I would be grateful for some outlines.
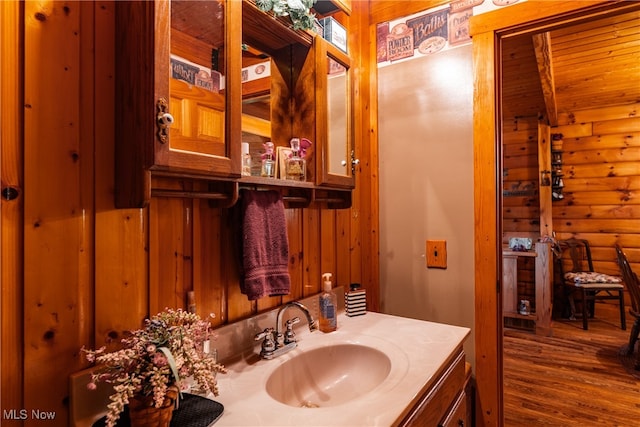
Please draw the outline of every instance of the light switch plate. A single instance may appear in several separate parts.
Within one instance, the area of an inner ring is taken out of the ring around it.
[[[426,263],[428,268],[440,268],[447,269],[447,255],[446,240],[426,240]]]

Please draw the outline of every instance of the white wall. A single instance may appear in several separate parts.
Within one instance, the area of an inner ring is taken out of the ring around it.
[[[424,57],[385,66],[378,70],[379,111],[380,255],[381,307],[385,313],[473,328],[472,335],[465,345],[468,361],[473,361],[474,273],[473,151],[472,127],[473,109],[473,86],[472,49],[470,44]],[[447,240],[448,269],[425,268],[425,243],[426,239]]]

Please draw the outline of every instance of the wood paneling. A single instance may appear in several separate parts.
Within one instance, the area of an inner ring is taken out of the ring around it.
[[[640,153],[638,145],[637,118],[630,115],[628,111],[636,111],[640,105],[635,103],[622,108],[618,106],[595,108],[591,107],[583,117],[593,120],[581,123],[586,127],[592,129],[592,133],[578,137],[565,137],[563,141],[563,168],[565,172],[565,198],[554,203],[554,228],[559,238],[567,238],[576,235],[611,235],[611,239],[598,239],[591,242],[594,264],[603,271],[613,274],[619,274],[613,244],[624,238],[626,244],[621,244],[634,250],[640,248],[640,189]],[[572,125],[568,124],[554,128],[553,132],[564,134],[564,130]],[[569,116],[580,115],[580,111],[569,111]],[[606,120],[597,120],[598,117],[606,117]]]
[[[640,41],[638,29],[638,11],[554,29],[545,33],[548,40],[549,70],[554,72],[550,79],[532,66],[535,56],[530,34],[523,34],[505,39],[502,44],[502,93],[504,170],[503,187],[506,192],[503,201],[503,240],[517,234],[537,236],[555,231],[560,239],[575,233],[611,233],[619,236],[639,234],[637,204],[640,167],[640,151],[638,145],[638,132],[640,121],[636,116],[640,86],[628,82],[640,80],[640,72],[637,66],[640,55]],[[540,224],[538,206],[551,203],[545,192],[550,187],[540,187],[538,182],[540,171],[552,169],[531,156],[539,149],[535,141],[537,133],[533,125],[538,119],[546,121],[540,88],[540,79],[552,81],[554,95],[546,97],[546,109],[559,110],[558,125],[550,131],[564,135],[563,154],[564,200],[552,202],[552,220]],[[606,272],[617,274],[614,251],[607,251],[607,258],[602,260]],[[521,297],[529,297],[526,292],[530,284],[524,282]],[[517,194],[518,190],[528,191],[527,196]],[[624,78],[616,74],[620,71],[625,74]]]
[[[2,408],[23,408],[22,384],[24,376],[22,368],[23,350],[22,326],[23,322],[23,296],[22,291],[23,269],[23,220],[22,216],[24,201],[23,162],[23,152],[20,142],[22,138],[22,107],[23,102],[21,90],[23,79],[20,67],[23,56],[23,52],[19,37],[22,20],[21,8],[19,2],[0,2],[0,74],[0,162],[0,170],[2,187],[0,231],[0,320],[1,324],[0,345],[0,370],[2,377],[0,388],[1,404]],[[4,419],[2,425],[19,426],[23,422]],[[7,190],[15,193],[10,198]]]
[[[625,14],[610,16],[554,30],[550,33],[558,111],[565,113],[601,106],[628,104],[636,102],[640,99],[640,85],[628,85],[630,81],[640,81],[640,11],[633,11]]]
[[[95,162],[95,202],[96,206],[95,229],[95,282],[94,301],[95,313],[91,314],[94,318],[95,345],[115,349],[126,331],[139,326],[142,318],[148,314],[148,289],[146,285],[148,278],[147,253],[148,219],[145,211],[133,209],[113,210],[114,164],[113,140],[114,136],[113,115],[114,107],[114,50],[112,46],[115,16],[112,2],[96,2],[95,13],[95,35],[96,50],[103,53],[95,58],[95,106],[87,105],[87,111],[95,110],[95,157],[100,160]]]
[[[529,99],[538,97],[540,88],[539,84],[530,84],[531,78],[527,79],[520,75],[520,71],[504,70],[503,75],[503,82],[511,81],[511,76],[520,76],[516,78],[526,83],[526,87],[534,92],[527,97],[519,88],[515,94],[503,97],[503,122],[513,124],[503,127],[503,143],[502,147],[503,163],[503,181],[502,186],[504,191],[502,200],[503,238],[503,243],[507,243],[509,237],[516,236],[540,235],[540,200],[538,148],[538,116],[526,116],[528,110],[518,115],[519,105]],[[524,296],[533,300],[533,293]],[[529,69],[529,73],[537,73],[536,70]],[[528,286],[533,290],[533,281]]]
[[[378,23],[387,21],[410,15],[416,13],[447,4],[450,0],[370,0],[370,24],[374,25]],[[375,37],[370,40],[376,40]]]
[[[315,208],[285,210],[290,253],[291,295],[250,301],[240,293],[238,259],[235,249],[234,209],[212,208],[206,200],[154,197],[147,208],[117,210],[114,205],[115,3],[110,1],[90,2],[0,2],[2,60],[0,79],[2,116],[2,183],[20,189],[17,200],[2,202],[2,408],[32,408],[57,412],[54,425],[67,426],[68,375],[87,365],[80,355],[81,346],[115,348],[126,331],[141,326],[144,318],[166,307],[186,307],[186,293],[195,290],[197,312],[204,318],[214,313],[213,326],[224,325],[321,291],[321,272],[333,272],[336,286],[359,281],[367,291],[370,309],[378,309],[377,215],[377,189],[375,181],[377,148],[363,138],[370,134],[369,79],[367,70],[360,70],[354,80],[363,86],[357,89],[356,150],[361,161],[352,209],[334,210]],[[357,26],[368,19],[367,4],[355,3],[351,29],[357,35]],[[24,123],[20,117],[22,73],[19,66],[22,42],[25,50]],[[167,180],[163,186],[187,191],[200,184]],[[350,38],[350,50],[356,58],[366,44],[357,36]],[[21,22],[25,22],[25,41],[18,38]],[[20,5],[26,9],[24,19],[20,15]],[[367,64],[368,50],[360,64]]]
[[[78,30],[93,16],[93,3],[70,3],[26,2],[25,6],[25,44],[24,189],[24,313],[23,328],[24,334],[23,383],[24,407],[56,412],[65,421],[66,376],[81,367],[78,355],[80,347],[92,339],[93,327],[89,313],[93,312],[94,215],[94,141],[86,136],[93,135],[93,114],[85,108],[94,104],[93,89],[93,31],[80,38]],[[60,46],[64,46],[64,56],[60,51]]]
[[[360,161],[355,175],[356,181],[356,188],[350,213],[351,224],[350,229],[351,282],[361,283],[367,291],[368,298],[367,309],[378,312],[380,306],[379,267],[379,196],[377,126],[377,74],[371,71],[376,68],[376,45],[369,40],[375,40],[375,26],[369,24],[369,3],[356,1],[352,5],[352,14],[349,36],[357,53],[352,55],[352,65],[357,71],[354,75],[354,124],[355,152]]]

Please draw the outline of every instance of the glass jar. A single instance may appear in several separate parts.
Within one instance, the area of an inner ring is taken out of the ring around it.
[[[274,145],[271,141],[264,144],[265,152],[262,157],[261,174],[262,178],[263,177],[275,178],[275,166],[276,164],[274,158]]]
[[[252,167],[251,155],[249,149],[249,142],[242,142],[242,163],[241,176],[251,176],[251,165]]]
[[[286,159],[285,164],[285,175],[286,179],[290,180],[301,181],[306,181],[306,160],[300,156],[300,138],[292,138],[290,142],[291,150],[292,152],[290,157]]]

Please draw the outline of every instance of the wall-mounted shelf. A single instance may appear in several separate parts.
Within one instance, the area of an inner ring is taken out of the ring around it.
[[[351,13],[351,0],[319,0],[314,4],[313,8],[318,14],[323,15],[330,15],[337,12],[342,11],[348,15],[352,14]]]
[[[294,43],[297,43],[308,47],[313,44],[313,33],[301,30],[293,30],[291,22],[287,17],[276,17],[259,9],[253,0],[242,2],[243,37],[246,43],[267,53],[271,54]]]
[[[286,207],[291,208],[324,207],[330,209],[342,209],[351,207],[351,190],[320,187],[310,182],[302,182],[253,176],[236,179],[220,179],[184,174],[178,177],[174,174],[163,172],[153,172],[151,179],[151,197],[169,197],[207,199],[213,208],[228,208],[234,205],[239,199],[241,189],[267,190],[276,190],[281,193]]]

